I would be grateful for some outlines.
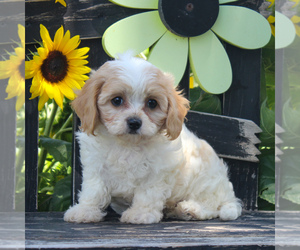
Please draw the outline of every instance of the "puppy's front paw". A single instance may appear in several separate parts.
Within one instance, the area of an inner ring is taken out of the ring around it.
[[[141,211],[136,209],[130,208],[131,209],[127,209],[122,215],[120,221],[125,223],[140,224],[148,224],[157,223],[161,220],[162,216],[163,216],[161,212],[155,211],[148,211],[144,210]]]
[[[106,214],[102,212],[100,208],[96,207],[87,206],[87,205],[76,204],[68,209],[64,215],[64,220],[68,222],[83,223],[98,222],[103,220]]]

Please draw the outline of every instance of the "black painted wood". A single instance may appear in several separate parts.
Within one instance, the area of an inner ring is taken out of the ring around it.
[[[231,45],[227,44],[226,46],[226,50],[230,60],[232,68],[233,79],[232,84],[228,91],[224,93],[223,104],[223,114],[225,115],[247,119],[254,121],[258,126],[260,122],[260,83],[261,61],[261,49],[253,50],[247,50],[241,49]]]
[[[236,117],[250,120],[254,122],[258,125],[260,124],[260,83],[261,61],[261,49],[253,50],[246,50],[240,49],[231,45],[227,44],[226,49],[228,55],[231,62],[233,77],[233,81],[230,88],[223,96],[223,114],[227,116]],[[250,182],[246,185],[246,189],[240,189],[240,197],[245,201],[244,208],[252,210],[257,209],[258,179],[258,165],[251,162],[245,162],[236,160],[238,161],[230,161],[234,168],[233,174],[237,168],[247,168],[249,176],[244,180],[240,178],[240,176],[234,174],[235,178],[239,178],[240,183],[249,180]],[[249,194],[249,188],[251,188],[251,192]],[[247,196],[247,199],[242,198]]]
[[[82,170],[80,158],[80,147],[76,138],[76,132],[79,131],[80,121],[80,120],[74,111],[73,114],[73,130],[72,149],[72,153],[73,151],[72,158],[72,181],[71,194],[72,204],[76,204],[78,201],[78,194],[81,189],[82,177]]]
[[[206,140],[212,146],[219,156],[231,159],[237,159],[247,161],[258,162],[256,155],[260,153],[254,145],[258,143],[259,141],[255,134],[261,131],[252,121],[223,116],[215,115],[193,111],[189,111],[186,121],[186,126],[200,138]]]
[[[38,173],[38,131],[39,123],[38,102],[38,98],[31,100],[28,99],[31,97],[30,88],[31,84],[31,80],[26,80],[25,85],[25,211],[30,212],[37,211],[37,199]]]
[[[25,18],[26,38],[26,44],[31,43],[36,43],[36,41],[41,41],[40,34],[40,24],[43,24],[48,30],[50,34],[54,34],[59,27],[63,24],[63,16],[67,10],[65,7],[58,3],[58,4],[53,1],[26,1],[25,6],[25,10],[26,14]]]
[[[26,249],[53,249],[57,248],[64,249],[91,249],[124,248],[128,249],[139,248],[147,249],[150,248],[162,248],[205,249],[209,248],[220,249],[228,248],[233,249],[247,249],[274,248],[275,242],[274,212],[245,212],[242,217],[234,221],[224,222],[217,219],[205,221],[184,221],[164,220],[160,223],[147,225],[136,225],[120,223],[117,215],[108,215],[105,221],[97,223],[81,224],[68,223],[64,222],[62,213],[26,213]]]

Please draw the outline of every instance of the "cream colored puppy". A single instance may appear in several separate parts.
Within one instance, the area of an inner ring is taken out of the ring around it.
[[[164,216],[186,220],[204,220],[218,217],[222,220],[233,220],[241,215],[241,204],[235,196],[232,185],[227,176],[227,167],[207,142],[198,138],[183,125],[184,119],[188,109],[188,101],[180,93],[174,89],[172,76],[164,73],[147,61],[125,54],[116,60],[107,62],[98,70],[94,72],[72,104],[73,108],[81,119],[81,132],[76,133],[80,146],[81,160],[83,167],[83,177],[82,190],[79,195],[79,203],[69,208],[64,216],[64,221],[81,223],[96,222],[103,220],[106,214],[105,210],[110,205],[117,213],[121,214],[121,222],[141,224],[158,223]]]

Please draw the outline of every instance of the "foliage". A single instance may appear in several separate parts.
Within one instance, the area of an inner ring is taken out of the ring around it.
[[[72,168],[71,170],[72,147],[72,113],[68,99],[64,99],[64,110],[59,109],[55,111],[55,102],[48,101],[46,106],[41,110],[39,124],[40,128],[39,133],[39,145],[40,149],[39,160],[39,176],[38,197],[39,211],[64,211],[71,205],[71,176]],[[45,129],[50,119],[49,118],[54,111],[56,112],[55,117],[48,135],[45,135]],[[42,159],[43,149],[46,154],[45,160]]]
[[[300,54],[299,49],[300,41],[299,37],[296,37],[295,41],[289,48],[285,50],[284,65],[285,74],[283,78],[283,86],[282,101],[283,105],[282,116],[282,126],[285,132],[280,135],[282,142],[281,149],[283,153],[281,156],[280,191],[280,195],[281,199],[279,204],[281,208],[285,208],[286,204],[288,204],[288,209],[295,209],[299,210],[300,206],[300,163],[299,155],[300,143],[300,86],[299,82],[300,76]]]

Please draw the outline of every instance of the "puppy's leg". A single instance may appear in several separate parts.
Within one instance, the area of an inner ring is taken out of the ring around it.
[[[122,222],[136,224],[145,224],[158,223],[162,219],[163,215],[162,210],[163,210],[166,199],[170,196],[171,190],[167,185],[162,186],[161,182],[156,184],[158,185],[149,187],[145,186],[143,187],[139,187],[135,192],[133,200],[132,206],[125,211],[122,215],[120,220]]]
[[[94,222],[98,222],[103,220],[106,214],[104,211],[108,205],[111,199],[107,189],[100,177],[98,171],[83,171],[83,179],[82,190],[79,195],[79,203],[69,208],[66,212],[64,216],[64,220],[68,222],[85,223]]]
[[[184,220],[206,220],[215,218],[219,217],[220,219],[225,221],[230,220],[235,220],[240,216],[241,212],[241,206],[239,202],[233,202],[227,203],[223,205],[217,209],[212,209],[206,206],[204,206],[197,202],[193,200],[189,200],[187,201],[183,201],[178,203],[175,208],[167,212],[166,216],[170,218],[176,218]]]

